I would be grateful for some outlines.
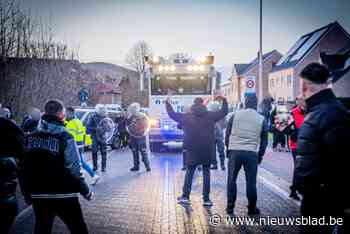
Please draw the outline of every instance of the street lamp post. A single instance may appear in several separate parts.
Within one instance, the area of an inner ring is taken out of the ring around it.
[[[260,0],[260,17],[259,34],[259,50],[258,57],[259,61],[258,70],[258,79],[259,83],[258,98],[259,102],[261,102],[263,98],[263,63],[262,46],[262,0]]]

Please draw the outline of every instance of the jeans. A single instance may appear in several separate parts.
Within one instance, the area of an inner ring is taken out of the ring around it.
[[[17,200],[15,196],[11,197],[13,198],[4,199],[0,199],[0,233],[6,234],[9,233],[10,230],[13,222],[17,214],[18,207],[17,202]]]
[[[81,148],[79,148],[80,160],[82,167],[91,177],[94,177],[96,173],[93,171],[89,164],[85,161],[84,156],[84,150],[81,146]]]
[[[134,144],[131,149],[133,153],[133,156],[134,168],[139,169],[140,160],[139,159],[139,153],[141,153],[142,160],[144,164],[146,169],[150,169],[150,163],[148,157],[146,145],[140,144]]]
[[[190,196],[192,184],[193,179],[195,171],[197,167],[198,166],[187,166],[184,183],[183,188],[183,194],[182,196],[186,198],[189,198]],[[203,193],[202,193],[204,201],[205,200],[209,200],[210,190],[210,165],[203,165],[202,172],[203,170]]]
[[[78,198],[65,198],[61,199],[33,199],[33,208],[35,216],[35,223],[34,234],[47,234],[51,233],[52,225],[53,227],[54,218],[57,216],[65,223],[72,234],[83,234],[88,233],[87,227],[83,217],[82,211],[80,205]]]
[[[105,143],[98,142],[98,141],[95,136],[92,139],[92,150],[93,166],[93,170],[96,171],[98,170],[98,153],[99,149],[101,151],[102,163],[102,168],[103,172],[106,168],[107,156],[107,144]]]
[[[224,139],[216,139],[215,141],[216,149],[214,149],[214,152],[213,165],[217,166],[217,162],[216,151],[217,150],[219,154],[219,157],[221,165],[224,165],[225,161],[225,146],[223,140]]]
[[[234,209],[237,195],[237,185],[236,183],[238,174],[242,166],[243,166],[245,172],[246,186],[246,193],[248,200],[248,208],[254,209],[256,207],[257,197],[257,191],[256,184],[257,172],[258,158],[257,153],[248,151],[236,151],[230,150],[228,153],[229,158],[228,167],[228,172],[227,195],[227,206]]]

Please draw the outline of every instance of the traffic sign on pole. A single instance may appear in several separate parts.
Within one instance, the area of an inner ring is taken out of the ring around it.
[[[245,93],[247,93],[251,94],[256,93],[256,80],[255,76],[248,76],[246,77],[245,88]]]

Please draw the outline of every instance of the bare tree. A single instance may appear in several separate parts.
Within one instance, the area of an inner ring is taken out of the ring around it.
[[[153,54],[151,47],[144,41],[139,41],[131,48],[127,54],[125,61],[129,65],[134,69],[140,74],[142,74],[145,70],[145,56],[152,56]]]

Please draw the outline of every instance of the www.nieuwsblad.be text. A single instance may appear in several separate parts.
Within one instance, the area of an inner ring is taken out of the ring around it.
[[[226,225],[231,226],[235,225],[238,226],[242,225],[251,226],[304,226],[308,225],[317,226],[317,225],[324,226],[343,225],[343,219],[334,217],[308,217],[273,217],[269,216],[261,217],[256,217],[234,216],[225,216],[217,214],[214,214],[209,217],[209,224],[212,226]]]

